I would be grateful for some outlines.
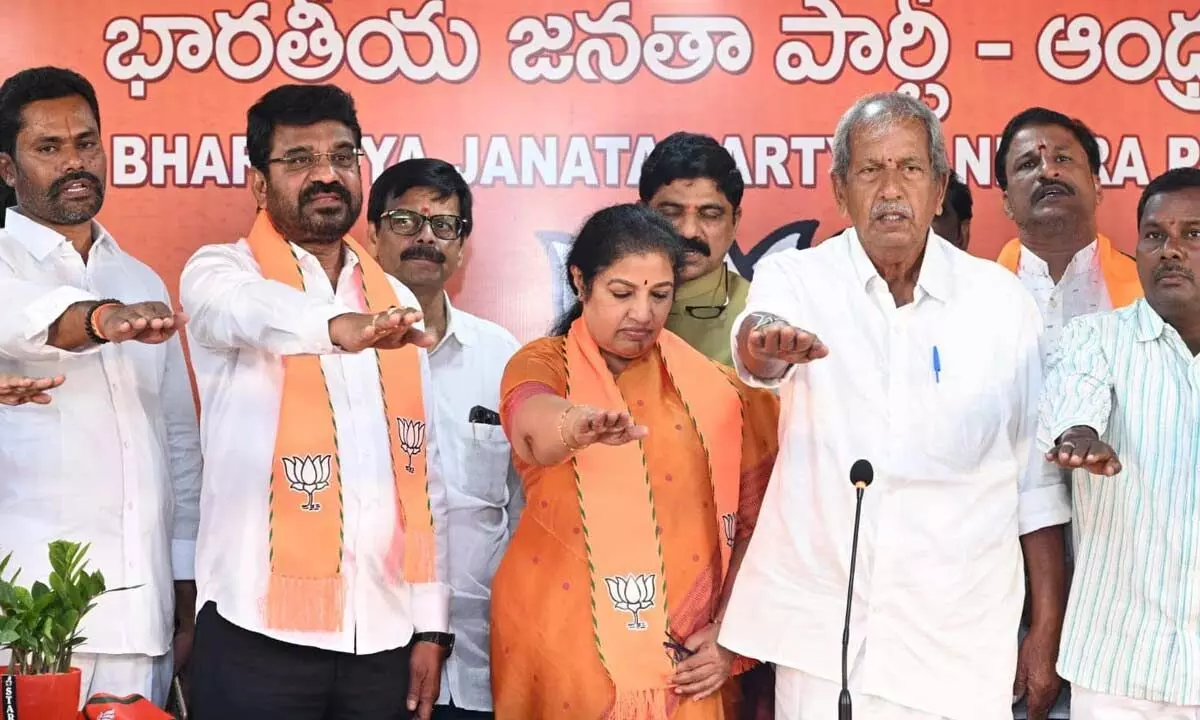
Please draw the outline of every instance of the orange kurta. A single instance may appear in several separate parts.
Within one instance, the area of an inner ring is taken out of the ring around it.
[[[524,486],[526,508],[493,582],[491,632],[493,695],[497,720],[601,719],[606,716],[613,702],[614,687],[599,657],[593,633],[589,575],[574,474],[569,461],[554,467],[535,467],[514,458]],[[680,398],[667,377],[657,347],[630,364],[615,381],[636,422],[650,427],[643,447],[660,525],[668,589],[667,608],[671,627],[681,640],[707,625],[719,602],[720,540],[706,455]],[[744,422],[737,536],[745,540],[753,530],[777,448],[778,401],[773,394],[745,387],[728,368],[724,368],[742,395]],[[564,337],[539,339],[521,349],[509,363],[503,380],[501,414],[506,428],[514,411],[527,398],[546,391],[566,397]],[[682,702],[673,708],[671,720],[723,720],[735,694],[732,681],[721,695],[698,702]],[[644,495],[629,502],[646,502]]]

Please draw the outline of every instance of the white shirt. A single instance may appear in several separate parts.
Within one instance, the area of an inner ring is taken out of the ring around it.
[[[1045,364],[1058,344],[1063,328],[1073,318],[1090,313],[1111,310],[1112,306],[1106,283],[1099,264],[1098,243],[1094,241],[1074,255],[1057,285],[1052,279],[1048,264],[1022,244],[1016,275],[1033,297],[1044,320],[1044,331],[1042,339],[1042,357]]]
[[[499,413],[501,375],[520,345],[508,331],[498,325],[452,307],[446,297],[447,327],[444,337],[430,353],[430,365],[437,408],[437,436],[446,474],[449,542],[449,578],[453,591],[449,623],[456,637],[454,651],[446,661],[438,704],[454,703],[460,709],[484,712],[492,711],[489,652],[489,612],[492,580],[515,526],[523,503],[519,477],[511,463],[511,448],[500,425],[468,422],[472,407],[478,406]]]
[[[349,250],[335,292],[317,258],[295,245],[306,292],[264,278],[245,240],[236,243],[201,247],[186,264],[181,279],[181,303],[190,316],[191,357],[201,398],[201,440],[206,460],[197,561],[198,607],[212,600],[224,618],[241,627],[285,642],[348,653],[370,654],[408,645],[413,632],[448,631],[449,588],[445,585],[446,499],[435,431],[427,437],[429,493],[437,542],[437,582],[418,584],[391,581],[384,561],[396,528],[396,495],[376,358],[373,352],[347,353],[336,351],[329,336],[328,321],[339,314],[365,310],[356,255]],[[319,354],[336,423],[344,507],[344,556],[342,572],[346,598],[342,629],[334,632],[281,631],[267,628],[262,611],[269,575],[268,546],[268,493],[283,382],[282,355]],[[437,427],[426,352],[420,352],[427,425]],[[418,307],[418,301],[407,288],[390,278],[400,306]]]
[[[49,326],[74,303],[112,298],[128,303],[170,300],[162,280],[148,267],[123,251],[103,227],[93,223],[94,241],[86,263],[65,237],[9,208],[0,243],[0,371],[30,376],[66,375],[66,384],[52,392],[52,404],[0,407],[0,556],[14,552],[9,569],[21,568],[22,581],[46,580],[50,570],[46,544],[58,539],[89,543],[89,569],[102,571],[107,587],[141,586],[102,596],[83,622],[81,634],[88,639],[81,652],[159,656],[168,651],[174,628],[173,580],[193,578],[201,463],[195,406],[179,337],[158,345],[131,342],[107,344],[72,353],[47,345]]]
[[[865,493],[855,583],[849,657],[861,656],[862,693],[953,720],[1009,720],[1024,586],[1019,535],[1069,520],[1065,485],[1043,477],[1034,442],[1041,371],[1037,346],[1042,322],[1033,301],[1010,271],[962,252],[931,232],[912,303],[899,308],[862,247],[853,228],[813,249],[782,251],[758,264],[743,315],[767,311],[818,335],[829,348],[828,357],[792,368],[781,382],[780,454],[724,619],[720,643],[740,653],[838,682],[855,501],[847,471],[859,457],[874,463],[874,482]],[[768,387],[747,373],[734,352],[740,375],[749,383]],[[936,347],[941,371],[932,366]]]

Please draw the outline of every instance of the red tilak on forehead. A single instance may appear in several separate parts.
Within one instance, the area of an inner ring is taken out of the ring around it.
[[[424,205],[420,207],[420,213],[425,215],[429,215],[430,213],[431,207],[427,206]]]
[[[1040,151],[1044,151],[1048,149],[1048,146],[1044,143],[1040,143],[1037,149]]]

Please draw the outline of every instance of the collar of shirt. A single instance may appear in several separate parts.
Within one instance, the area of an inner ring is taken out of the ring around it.
[[[917,278],[917,288],[923,293],[945,303],[950,299],[953,279],[946,254],[951,248],[948,242],[929,230],[924,254]],[[869,291],[874,281],[884,282],[866,252],[855,229],[851,227],[846,230],[849,235],[849,245],[850,259],[860,286]],[[920,299],[916,295],[913,300]]]
[[[5,230],[26,248],[29,253],[39,261],[43,260],[64,243],[69,244],[65,236],[49,227],[27,217],[15,207],[9,207],[5,213]],[[98,221],[92,220],[93,248],[102,247],[110,242],[113,248],[119,247],[109,232]]]
[[[685,300],[692,300],[703,297],[708,298],[718,294],[722,286],[722,280],[727,270],[726,266],[723,262],[720,266],[706,274],[682,284],[678,287],[675,293],[675,303]],[[719,297],[713,302],[718,305],[723,301],[723,297]]]
[[[1078,275],[1083,275],[1093,270],[1099,271],[1098,244],[1094,239],[1090,244],[1078,251],[1067,266],[1060,284],[1068,278]],[[1048,263],[1022,244],[1020,257],[1018,265],[1018,275],[1026,274],[1041,276],[1049,278],[1050,274]]]
[[[1135,311],[1136,337],[1139,342],[1148,342],[1160,339],[1164,333],[1166,324],[1162,317],[1153,309],[1145,299],[1139,299],[1136,303]]]

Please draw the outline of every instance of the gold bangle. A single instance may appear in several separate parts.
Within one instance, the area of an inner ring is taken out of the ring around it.
[[[583,446],[572,446],[567,439],[565,431],[565,426],[567,417],[570,411],[576,407],[575,405],[569,405],[560,415],[558,422],[558,428],[560,439],[569,452],[575,452],[583,448]]]

